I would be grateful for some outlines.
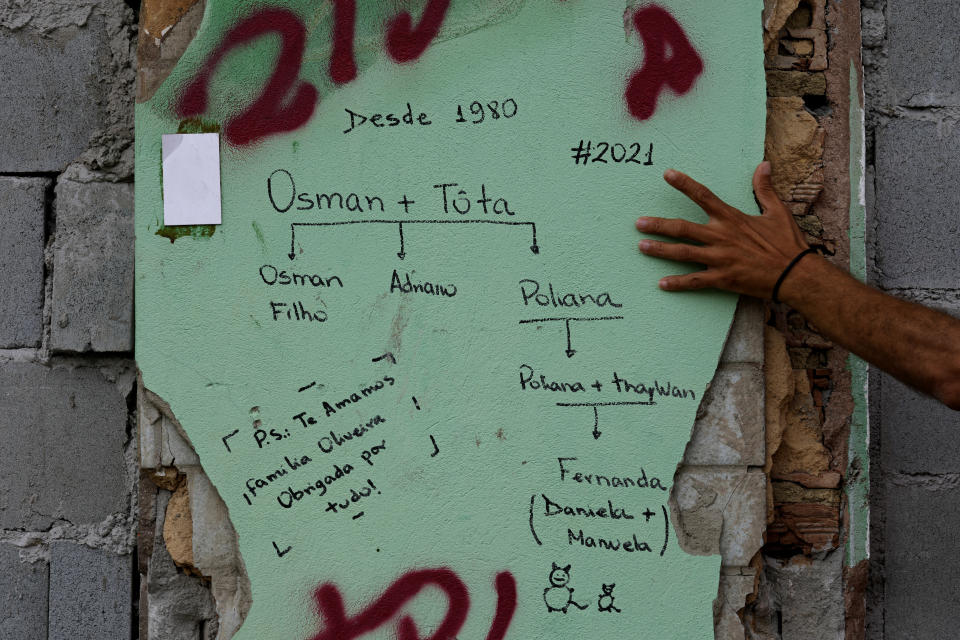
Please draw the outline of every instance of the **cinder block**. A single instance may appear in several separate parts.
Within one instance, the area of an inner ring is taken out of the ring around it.
[[[881,286],[889,288],[955,288],[960,280],[960,226],[957,215],[960,205],[960,127],[946,127],[937,122],[895,119],[878,128],[876,135],[876,186],[877,272]],[[916,62],[910,62],[910,68],[916,70]],[[960,46],[954,41],[950,47]],[[910,9],[919,15],[922,11]]]
[[[86,351],[119,352],[132,350],[132,325],[134,249],[133,219],[134,203],[133,186],[129,184],[103,183],[82,183],[62,179],[56,186],[57,208],[57,225],[54,256],[53,293],[51,327],[51,348],[60,351],[82,352]]]
[[[763,345],[765,310],[763,301],[756,298],[741,296],[720,360],[721,363],[753,363],[762,364],[764,356]]]
[[[743,468],[716,469],[683,467],[676,479],[674,493],[679,511],[679,519],[674,518],[674,529],[682,547],[689,552],[704,555],[722,555],[723,566],[747,566],[763,543],[763,533],[766,527],[766,478],[762,471]]]
[[[80,638],[101,639],[130,638],[132,621],[132,591],[133,559],[131,555],[120,555],[67,542],[54,542],[51,546],[50,583],[49,640],[76,640]]]
[[[882,462],[885,469],[892,472],[935,474],[960,472],[960,412],[952,411],[941,403],[910,388],[885,373],[876,372],[880,379],[879,410],[880,414]],[[942,303],[934,303],[929,305],[960,318],[960,307],[946,305]]]
[[[904,473],[960,473],[960,413],[951,410],[941,403],[910,388],[886,374],[877,373],[881,380],[880,406],[883,467],[889,471]]]
[[[49,571],[46,562],[25,563],[20,560],[18,548],[7,544],[0,544],[0,638],[6,638],[22,640],[47,640],[47,616]]]
[[[888,66],[897,105],[917,107],[960,105],[960,71],[956,63],[960,56],[960,44],[956,36],[956,26],[960,21],[960,3],[944,0],[887,0]]]
[[[0,177],[0,269],[0,304],[4,308],[0,315],[0,348],[38,347],[41,341],[44,294],[44,259],[45,191],[50,181],[38,178]]]
[[[773,584],[781,610],[780,614],[781,640],[836,640],[844,637],[845,619],[842,560],[844,551],[838,550],[820,557],[801,557],[782,561],[767,558],[766,574],[769,581]],[[928,636],[920,634],[903,636],[886,635],[887,638],[928,638],[948,636]]]
[[[911,487],[888,482],[886,487],[885,568],[885,637],[890,639],[923,638],[955,638],[960,627],[960,609],[957,605],[960,580],[960,558],[956,551],[956,533],[960,525],[960,487],[936,478],[926,478]]]
[[[100,52],[109,46],[103,19],[94,13],[87,20],[85,26],[57,29],[54,33],[42,34],[27,29],[6,33],[0,42],[0,121],[4,122],[3,141],[0,145],[0,172],[27,172],[60,171],[86,149],[91,133],[102,126],[105,110],[104,82],[99,79],[102,73]]]
[[[6,363],[0,369],[0,430],[5,434],[0,443],[0,528],[44,530],[60,519],[76,524],[101,522],[111,514],[125,511],[129,487],[123,454],[126,437],[127,409],[124,395],[95,368],[47,367],[31,363]]]
[[[721,366],[704,396],[698,412],[691,440],[687,446],[684,457],[684,464],[700,465],[763,466],[765,462],[764,409],[765,394],[762,369],[757,365],[738,364]]]

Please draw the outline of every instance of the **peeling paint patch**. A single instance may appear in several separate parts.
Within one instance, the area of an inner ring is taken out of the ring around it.
[[[264,251],[268,250],[267,242],[263,234],[262,230],[255,220],[251,224],[258,241]]]
[[[144,16],[142,28],[145,33],[155,38],[162,38],[171,28],[177,24],[182,17],[199,0],[144,0],[142,9]]]
[[[402,339],[402,335],[409,321],[409,317],[406,306],[406,298],[401,298],[400,304],[397,310],[391,325],[390,338],[388,344],[388,350],[395,354],[399,354],[401,350]]]
[[[855,565],[844,568],[844,592],[846,607],[846,620],[844,637],[848,640],[857,640],[865,637],[866,601],[865,595],[868,589],[869,575],[869,561],[865,559]]]
[[[848,446],[848,462],[846,487],[849,531],[846,552],[846,564],[850,569],[861,563],[870,556],[869,487],[869,400],[868,367],[866,362],[851,354],[848,359],[854,407],[851,419]],[[849,213],[850,261],[850,272],[862,282],[866,279],[866,251],[865,228],[866,224],[865,175],[866,152],[865,143],[865,113],[861,103],[861,84],[856,64],[851,60],[850,71],[850,110],[849,114],[850,138],[850,209]]]
[[[154,234],[168,239],[173,243],[178,239],[185,237],[202,238],[209,238],[213,236],[216,229],[216,225],[187,225],[183,226],[161,226]]]
[[[144,0],[141,7],[140,35],[137,46],[138,69],[137,74],[137,99],[141,102],[148,100],[168,76],[197,33],[204,14],[205,0]]]
[[[177,133],[180,134],[205,133],[219,133],[221,130],[221,126],[218,122],[201,118],[187,118],[180,121],[178,126]]]

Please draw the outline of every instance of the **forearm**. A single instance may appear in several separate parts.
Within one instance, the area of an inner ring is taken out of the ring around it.
[[[908,384],[937,398],[952,408],[960,410],[960,321],[937,311],[895,298],[863,284],[819,256],[811,255],[802,259],[790,273],[781,288],[779,298],[801,313],[826,337]]]
[[[771,181],[771,166],[765,162],[754,172],[753,189],[763,211],[761,216],[749,216],[723,202],[704,186],[684,174],[669,169],[665,174],[666,181],[699,205],[710,218],[707,224],[697,224],[686,220],[644,217],[636,221],[639,231],[684,241],[675,244],[642,239],[638,248],[647,255],[704,265],[705,270],[662,278],[658,286],[669,291],[716,288],[761,298],[778,297],[808,318],[823,335],[908,384],[937,398],[952,408],[960,411],[960,321],[937,311],[894,298],[861,283],[817,255],[805,255],[791,268],[792,261],[808,246],[791,213],[776,194]],[[788,274],[777,292],[777,280],[786,269]]]

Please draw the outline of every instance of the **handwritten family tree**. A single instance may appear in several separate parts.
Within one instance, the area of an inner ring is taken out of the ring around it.
[[[671,296],[656,290],[657,279],[681,267],[638,257],[633,222],[639,215],[698,215],[660,179],[672,165],[707,177],[726,200],[748,207],[750,170],[762,152],[763,90],[758,1],[737,0],[718,11],[691,0],[654,4],[569,0],[423,1],[406,3],[290,0],[239,8],[228,2],[209,2],[201,31],[157,95],[137,107],[137,354],[145,386],[169,402],[231,512],[255,600],[238,638],[348,639],[710,638],[720,559],[687,555],[677,544],[669,504],[670,489],[703,393],[715,369],[736,300],[725,295]],[[176,234],[163,227],[159,136],[198,128],[221,133],[222,223],[210,232]]]

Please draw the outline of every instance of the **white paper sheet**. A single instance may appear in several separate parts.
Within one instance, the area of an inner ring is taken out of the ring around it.
[[[221,208],[219,134],[215,133],[197,134],[176,134],[162,135],[162,150],[164,217],[164,225],[168,226],[221,224]]]

